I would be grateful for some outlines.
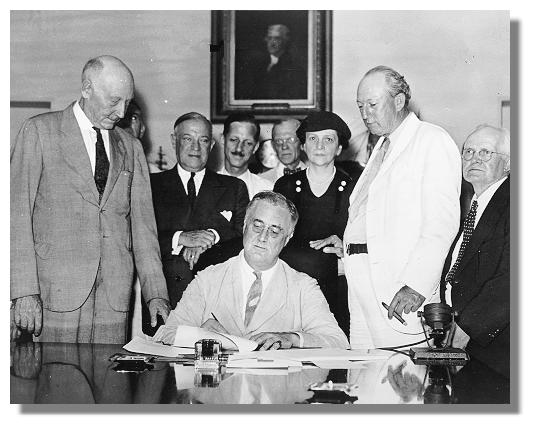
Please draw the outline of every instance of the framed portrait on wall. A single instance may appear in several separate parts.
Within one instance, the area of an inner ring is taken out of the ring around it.
[[[305,117],[310,111],[331,109],[331,26],[332,16],[330,11],[310,11],[304,10],[282,11],[243,10],[239,11],[212,11],[211,79],[211,120],[221,123],[228,114],[237,111],[251,111],[259,120],[272,121],[281,116]]]

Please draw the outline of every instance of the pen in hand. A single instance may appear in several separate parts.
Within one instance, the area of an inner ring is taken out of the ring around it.
[[[407,324],[407,322],[395,311],[394,310],[393,314],[396,319],[401,323],[406,326]],[[386,303],[382,302],[382,306],[388,311],[390,310],[390,308]]]

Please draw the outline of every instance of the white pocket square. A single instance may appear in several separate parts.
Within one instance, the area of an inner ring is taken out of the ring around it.
[[[226,219],[229,223],[232,217],[232,212],[230,211],[225,210],[219,213]]]

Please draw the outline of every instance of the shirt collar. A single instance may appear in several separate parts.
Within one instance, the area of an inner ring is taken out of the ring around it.
[[[503,177],[503,178],[489,186],[479,197],[474,193],[471,203],[472,202],[477,199],[478,203],[478,212],[481,214],[489,203],[495,193],[501,185],[508,177],[508,176]]]
[[[238,178],[244,179],[250,175],[251,174],[249,170],[247,168],[244,173],[243,173],[239,176],[234,176]],[[231,174],[227,171],[225,167],[222,167],[218,172],[218,174],[226,175],[227,176],[231,176]]]
[[[73,107],[73,112],[80,128],[82,130],[89,130],[93,132],[95,132],[94,128],[93,130],[93,125],[89,119],[83,111],[79,103],[79,101],[76,101]],[[101,132],[107,132],[107,130],[101,130]]]
[[[244,250],[242,249],[239,255],[240,264],[240,268],[243,276],[244,275],[254,278],[254,274],[253,274],[255,270],[249,265],[245,259],[244,254]],[[280,259],[278,259],[274,266],[265,271],[261,271],[262,275],[262,283],[265,288],[268,285],[275,272],[280,264]]]
[[[395,143],[400,137],[406,128],[409,127],[410,123],[412,123],[413,119],[413,117],[416,118],[415,114],[413,112],[409,112],[409,113],[396,129],[391,133],[388,136],[391,145]]]
[[[280,161],[277,167],[277,171],[280,175],[284,175],[284,169],[288,167],[281,162]],[[299,169],[303,170],[307,168],[307,166],[301,159],[296,167],[297,168],[301,168]]]
[[[191,176],[191,172],[187,171],[181,167],[179,162],[178,161],[176,165],[178,173],[181,179],[184,183],[188,182]],[[195,176],[194,179],[195,181],[199,180],[203,181],[202,180],[204,177],[206,169],[205,168],[197,172],[195,172]]]

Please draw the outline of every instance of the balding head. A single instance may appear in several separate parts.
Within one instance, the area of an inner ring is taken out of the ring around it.
[[[103,129],[112,129],[119,120],[124,117],[129,104],[133,97],[134,93],[134,81],[132,73],[126,65],[119,59],[115,57],[106,55],[97,57],[90,60],[85,64],[82,73],[82,86],[81,90],[82,96],[80,103],[83,111],[94,126]]]
[[[509,174],[510,168],[510,137],[508,129],[495,127],[484,124],[478,126],[467,138],[463,147],[463,175],[465,179],[472,184],[477,195],[481,195],[487,188]]]

